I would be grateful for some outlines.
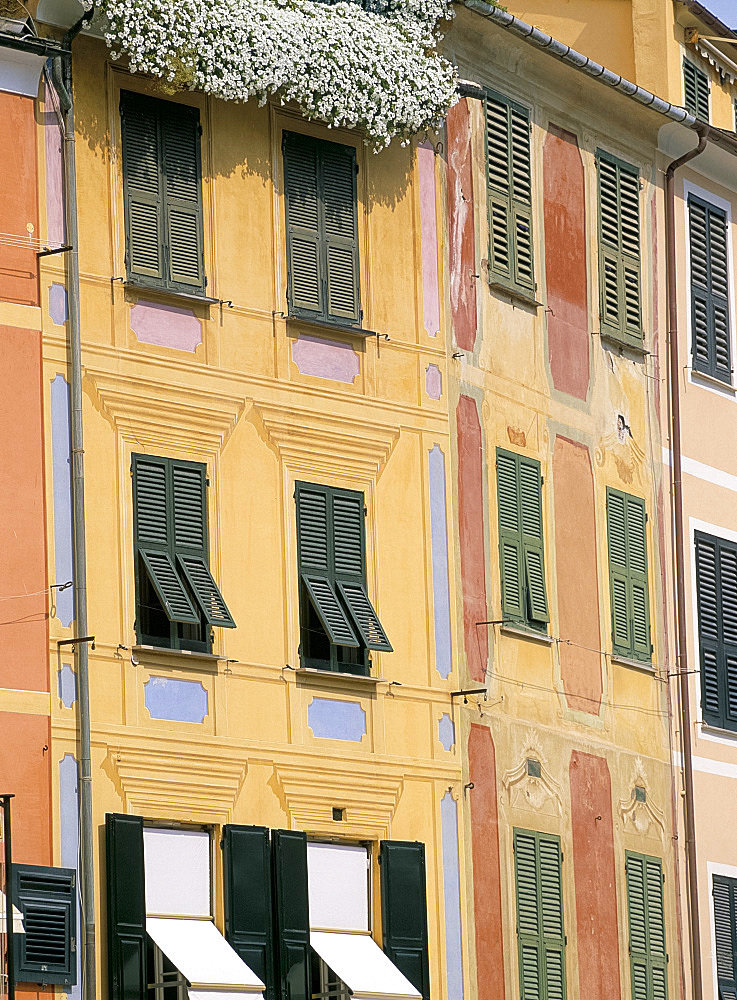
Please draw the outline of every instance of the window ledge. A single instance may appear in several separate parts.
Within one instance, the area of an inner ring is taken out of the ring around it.
[[[307,318],[289,314],[284,317],[289,324],[306,326],[317,330],[347,335],[363,339],[371,337],[378,336],[377,332],[352,325],[348,323],[343,324],[312,318]]]
[[[491,277],[489,277],[488,283],[491,290],[505,294],[512,300],[512,306],[516,302],[537,308],[544,305],[536,299],[533,294],[522,291],[510,286]]]
[[[631,658],[618,654],[610,653],[609,657],[612,663],[640,670],[648,674],[654,675],[656,671],[654,663],[650,661],[639,660]]]
[[[651,352],[647,351],[644,346],[639,346],[623,340],[612,334],[604,332],[599,332],[599,336],[602,343],[610,347],[617,349],[621,355],[627,352],[642,359],[649,357]]]
[[[199,294],[194,294],[172,289],[168,289],[140,282],[124,281],[123,286],[127,291],[131,291],[141,296],[148,296],[155,299],[182,301],[198,305],[207,306],[219,303],[220,299]]]
[[[300,667],[295,670],[296,681],[301,686],[344,691],[349,690],[363,690],[367,692],[374,692],[378,684],[387,683],[386,679],[371,676],[339,672],[307,667]]]
[[[505,624],[500,627],[501,633],[512,637],[524,639],[550,646],[555,642],[555,639],[546,632],[540,632],[533,629],[522,626],[518,626]]]
[[[189,664],[195,668],[216,668],[218,661],[225,660],[225,656],[197,651],[181,650],[137,644],[133,646],[131,651],[133,655],[139,657],[141,662],[151,661],[160,665],[165,661],[170,661],[172,666],[182,667]]]
[[[721,727],[713,723],[708,723],[702,720],[699,724],[700,728],[700,734],[714,740],[718,740],[726,745],[730,745],[734,747],[737,743],[737,730]]]
[[[703,385],[714,388],[728,395],[733,396],[737,395],[737,388],[730,382],[726,382],[712,375],[703,372],[691,366],[688,370],[691,382],[696,385]]]

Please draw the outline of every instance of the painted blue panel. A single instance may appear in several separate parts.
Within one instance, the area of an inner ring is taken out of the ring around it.
[[[66,708],[71,708],[77,699],[77,694],[76,675],[72,668],[69,664],[65,664],[58,671],[58,691],[59,697]]]
[[[72,532],[71,449],[69,387],[63,375],[57,375],[51,382],[52,457],[55,565],[55,584],[60,585],[73,579]],[[64,627],[68,627],[74,618],[74,590],[70,587],[62,591],[55,590],[56,616]]]
[[[78,870],[79,849],[78,826],[78,765],[73,755],[67,753],[59,763],[60,846],[60,859],[62,867]],[[78,1000],[81,996],[81,948],[77,948],[77,984],[68,990],[69,1000]],[[81,910],[78,897],[77,927],[82,929]]]
[[[448,677],[452,668],[451,653],[450,608],[447,536],[445,469],[444,454],[437,444],[428,452],[429,472],[432,568],[433,586],[435,648],[435,663],[437,671],[443,679]]]
[[[52,283],[49,289],[49,313],[52,320],[56,325],[64,325],[68,317],[67,294],[64,286],[57,283]]]
[[[446,751],[450,751],[455,744],[455,731],[453,722],[448,714],[443,714],[438,722],[438,738]]]
[[[457,806],[450,792],[446,792],[441,801],[441,817],[446,954],[446,983],[448,1000],[463,1000],[463,979],[460,890],[457,812]]]
[[[144,684],[144,699],[151,718],[172,721],[202,723],[208,714],[208,694],[201,682],[165,677],[153,676]]]
[[[314,697],[308,707],[308,724],[315,737],[339,740],[359,742],[366,733],[366,720],[365,713],[359,702]]]

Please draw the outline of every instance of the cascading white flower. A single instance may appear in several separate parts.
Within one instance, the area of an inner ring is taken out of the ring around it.
[[[452,17],[451,0],[207,0],[96,0],[95,6],[107,20],[105,36],[114,58],[127,56],[131,70],[158,76],[170,89],[196,89],[225,100],[246,101],[255,98],[263,105],[272,95],[282,102],[295,102],[307,118],[320,119],[329,125],[363,129],[368,143],[378,150],[397,137],[405,143],[414,134],[437,127],[455,100],[456,69],[436,51],[444,22]]]

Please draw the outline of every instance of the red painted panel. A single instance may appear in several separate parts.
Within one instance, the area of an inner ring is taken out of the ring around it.
[[[449,218],[449,261],[451,313],[456,343],[464,350],[473,351],[475,343],[477,319],[475,245],[471,159],[471,124],[467,100],[463,97],[450,111],[446,119],[448,208]]]
[[[6,140],[0,144],[0,175],[3,179],[0,189],[0,232],[17,236],[22,240],[28,239],[28,225],[32,226],[32,236],[39,238],[37,191],[36,129],[34,115],[34,101],[30,98],[0,92],[0,119],[3,123]],[[38,306],[37,259],[33,248],[0,244],[0,299]]]
[[[598,715],[603,689],[601,646],[600,614],[598,597],[597,550],[593,476],[589,451],[586,446],[558,435],[554,442],[553,472],[557,593],[561,642],[559,646],[562,679],[568,705],[576,710]]]
[[[50,718],[46,716],[0,712],[0,791],[15,794],[11,808],[13,860],[20,863],[47,865],[52,863],[51,843]]]
[[[0,687],[48,691],[48,649],[45,536],[44,470],[42,428],[41,349],[40,332],[0,325],[0,338],[3,349],[3,364],[0,370],[0,598]]]
[[[458,482],[459,533],[464,626],[464,643],[469,672],[475,681],[484,682],[488,655],[488,635],[486,626],[477,626],[477,622],[485,621],[487,617],[487,604],[485,580],[485,553],[484,536],[481,433],[476,402],[470,397],[461,394],[457,408]]]
[[[589,383],[589,352],[590,332],[588,327],[584,172],[576,136],[551,124],[545,140],[543,158],[545,265],[548,311],[548,341],[551,372],[555,388],[581,399],[586,399]]]
[[[610,776],[606,759],[573,750],[570,762],[571,816],[579,966],[579,996],[588,1000],[607,1000],[621,996],[612,808]]]
[[[471,724],[468,744],[469,776],[475,787],[469,790],[471,819],[475,932],[478,1000],[504,1000],[504,947],[502,918],[495,752],[491,731],[485,726]]]

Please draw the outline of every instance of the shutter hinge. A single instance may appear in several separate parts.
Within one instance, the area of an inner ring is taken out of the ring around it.
[[[366,506],[365,507],[364,505],[363,510],[364,517],[367,517],[368,513],[368,510]]]
[[[201,123],[199,123],[197,127],[197,132],[200,137],[203,135],[203,127]]]
[[[206,477],[205,480],[205,484],[208,488],[210,485],[210,481],[208,477]]]
[[[359,171],[359,165],[358,163],[354,161],[354,167],[356,175],[358,175]]]

